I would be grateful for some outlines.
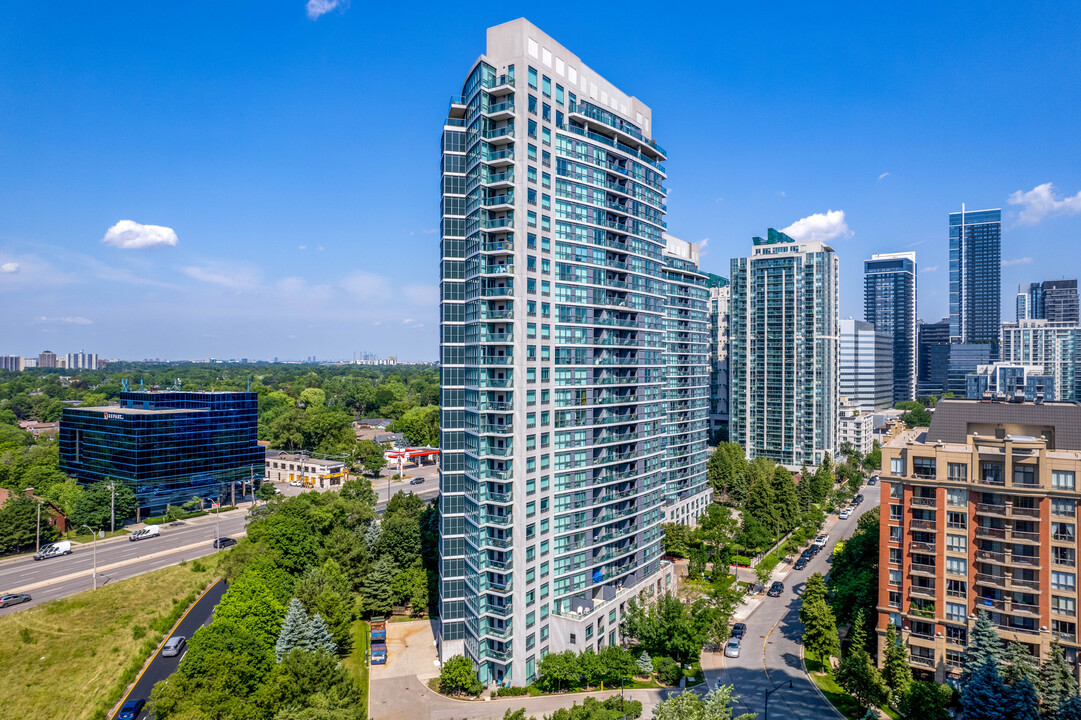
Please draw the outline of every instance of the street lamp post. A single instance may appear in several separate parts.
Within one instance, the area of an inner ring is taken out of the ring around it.
[[[33,494],[35,489],[34,487],[28,487],[23,491],[29,496],[37,501],[36,518],[36,535],[35,552],[40,552],[40,513],[41,507],[44,501],[39,498],[35,498]]]
[[[773,689],[765,691],[764,707],[763,720],[768,720],[768,701],[770,696],[785,685],[784,680],[782,682],[776,685]],[[790,679],[787,683],[790,690],[792,687],[792,681]]]
[[[90,531],[92,535],[93,561],[93,589],[96,590],[97,584],[96,546],[97,532],[85,524],[80,527],[84,527]]]

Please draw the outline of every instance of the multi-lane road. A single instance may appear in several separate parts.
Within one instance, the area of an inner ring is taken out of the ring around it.
[[[215,518],[205,515],[177,526],[163,525],[159,537],[133,542],[124,537],[97,541],[97,580],[99,586],[216,552],[212,545],[216,535]],[[35,562],[29,555],[0,561],[0,593],[23,592],[31,594],[33,601],[0,610],[0,615],[90,589],[94,583],[94,547],[91,541],[72,545],[72,554]],[[385,478],[373,480],[373,486],[377,495],[376,512],[382,512],[386,505],[388,497],[399,492],[413,492],[429,502],[438,494],[438,468],[433,465],[415,469],[407,469],[407,478],[421,478],[423,482],[410,485],[409,480],[388,482]],[[247,508],[223,513],[220,519],[220,535],[236,538],[245,532]],[[279,489],[286,495],[297,495],[305,489],[279,484]]]
[[[213,542],[216,536],[216,523],[214,517],[204,516],[177,526],[163,525],[160,537],[133,542],[124,537],[97,541],[97,586],[214,553]],[[25,592],[33,595],[31,602],[0,610],[0,614],[12,612],[47,601],[91,589],[94,582],[94,550],[92,542],[72,544],[72,554],[35,562],[29,555],[0,561],[0,593]],[[244,533],[247,509],[225,512],[220,519],[220,535],[235,538]]]
[[[719,672],[706,672],[711,688],[716,681],[733,685],[740,698],[736,711],[758,713],[759,720],[766,720],[766,692],[771,691],[767,704],[774,717],[792,720],[816,720],[841,717],[819,693],[803,669],[801,658],[801,640],[804,629],[797,616],[806,580],[813,572],[828,573],[830,557],[835,543],[851,535],[860,516],[879,504],[880,494],[878,485],[860,489],[866,499],[848,520],[840,520],[833,515],[823,532],[830,534],[829,546],[814,557],[805,569],[798,571],[792,569],[783,580],[786,588],[779,598],[764,597],[759,605],[745,620],[747,627],[738,658],[718,658],[722,667]]]

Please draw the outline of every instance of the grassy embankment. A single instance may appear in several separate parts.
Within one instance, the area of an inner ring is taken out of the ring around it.
[[[352,653],[347,657],[343,658],[342,663],[356,681],[363,693],[362,707],[364,712],[363,717],[368,718],[369,690],[369,668],[367,664],[367,656],[370,640],[370,626],[368,622],[363,620],[357,620],[353,625],[354,644]]]
[[[60,719],[104,718],[154,649],[183,612],[214,576],[214,564],[197,562],[173,566],[109,584],[95,591],[88,591],[0,617],[0,665],[4,670],[4,682],[0,683],[0,707],[17,709],[21,716]]]

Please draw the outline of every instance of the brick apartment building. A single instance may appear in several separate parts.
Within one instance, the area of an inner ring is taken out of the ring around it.
[[[959,678],[962,654],[979,609],[988,611],[1003,640],[1025,643],[1036,658],[1048,657],[1052,640],[1060,640],[1068,660],[1077,663],[1077,531],[1078,477],[1081,473],[1081,404],[945,400],[938,403],[929,427],[898,431],[882,448],[880,569],[877,628],[881,659],[887,623],[898,625],[916,676],[953,684]]]

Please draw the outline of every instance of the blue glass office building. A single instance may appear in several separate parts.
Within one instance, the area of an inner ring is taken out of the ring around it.
[[[248,392],[121,392],[119,406],[65,408],[60,425],[60,469],[85,484],[113,478],[135,491],[141,515],[162,513],[168,504],[183,504],[195,496],[227,502],[241,494],[241,484],[252,479],[259,481],[263,476],[265,450],[257,444],[257,394]]]

